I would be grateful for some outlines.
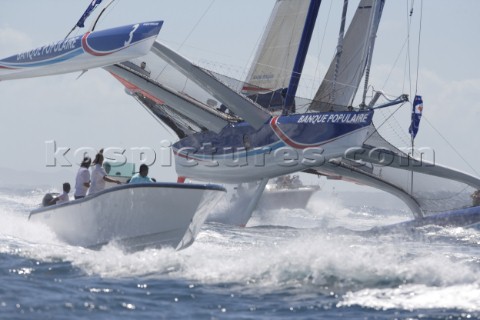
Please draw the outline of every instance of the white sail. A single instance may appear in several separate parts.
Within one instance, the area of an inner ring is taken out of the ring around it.
[[[277,0],[254,60],[245,82],[243,93],[247,95],[272,91],[283,88],[287,88],[290,80],[294,64],[299,47],[310,3],[310,0]]]
[[[347,106],[351,105],[365,71],[368,59],[369,52],[372,51],[374,43],[374,36],[378,28],[382,11],[383,10],[384,0],[362,0],[359,5],[346,33],[343,43],[343,50],[341,54],[337,78],[335,80],[335,71],[337,60],[334,58],[319,89],[316,94],[314,100],[309,108],[309,111],[328,111],[337,106],[344,109]]]

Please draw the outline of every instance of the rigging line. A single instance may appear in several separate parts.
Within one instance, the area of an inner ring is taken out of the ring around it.
[[[269,20],[268,19],[266,23],[264,26],[263,30],[259,35],[252,49],[248,58],[244,63],[244,65],[242,68],[242,73],[240,79],[241,77],[245,83],[250,72],[250,68],[253,68],[253,62],[255,58],[254,58],[260,45],[262,39],[264,34],[265,34],[268,24]]]
[[[96,28],[96,26],[99,21],[101,17],[106,11],[110,5],[114,4],[114,5],[110,11],[107,11],[107,16],[113,11],[115,7],[118,3],[117,1],[115,4],[115,0],[110,0],[110,2],[104,7],[100,13],[96,18],[96,19],[91,28],[91,32],[92,31]]]
[[[105,6],[100,13],[95,19],[97,19],[95,21],[90,28],[91,30],[89,31],[93,31],[95,28],[100,18],[106,10],[113,2],[114,4],[114,7],[112,7],[112,11],[115,6],[116,6],[120,0],[117,0],[117,3],[114,3],[115,1],[116,0],[111,0],[110,3]],[[79,31],[76,24],[66,36],[64,39],[66,40],[72,33],[76,36],[78,36],[79,32]],[[109,11],[107,15],[110,13]],[[84,32],[80,33],[83,34]],[[75,33],[72,32],[76,31],[75,32]]]
[[[441,133],[440,131],[436,129],[433,125],[425,116],[426,115],[422,115],[422,119],[426,119],[425,120],[435,131],[452,149],[465,163],[476,175],[480,176],[480,175],[473,167],[460,153]]]
[[[378,93],[376,92],[380,92],[381,96],[386,100],[389,102],[392,102],[398,99],[399,99],[399,97],[393,98],[389,98],[383,91],[379,91],[375,90],[374,86],[370,85],[369,87],[373,88],[372,89],[372,95],[374,95],[373,92]]]
[[[177,49],[181,49],[185,43],[193,33],[196,29],[197,27],[209,11],[215,2],[217,0],[212,0],[207,8],[198,20],[182,43],[181,43],[179,48]]]
[[[389,114],[388,120],[386,115],[384,114],[387,112],[378,112],[376,113],[382,116],[384,120],[383,120],[387,126],[385,126],[389,129],[384,129],[386,133],[390,135],[394,135],[397,141],[394,143],[391,142],[389,143],[395,146],[405,145],[409,145],[410,141],[406,141],[404,134],[399,133],[401,132],[403,133],[402,127],[397,119],[394,114]],[[391,124],[394,122],[395,126]],[[379,122],[381,122],[380,119]]]
[[[373,2],[370,10],[373,10],[370,19],[369,17],[368,34],[368,46],[364,49],[366,49],[366,59],[364,67],[364,87],[363,92],[362,101],[360,105],[363,110],[366,105],[366,95],[368,88],[368,84],[370,80],[371,65],[372,65],[374,49],[375,41],[377,36],[378,28],[383,10],[384,2],[379,0]]]
[[[342,56],[343,50],[344,41],[345,27],[346,18],[348,6],[348,0],[344,0],[344,4],[343,6],[341,24],[339,32],[338,41],[335,59],[335,67],[332,86],[332,91],[330,95],[329,103],[333,103],[335,99],[335,92],[338,75],[340,66],[340,61]]]
[[[407,3],[407,14],[408,14],[407,18],[408,22],[407,33],[407,41],[408,39],[407,46],[406,66],[408,69],[408,74],[409,92],[411,96],[412,91],[412,87],[411,86],[412,83],[411,78],[412,80],[411,71],[411,58],[410,53],[411,49],[410,42],[410,36],[411,30],[412,18],[411,17],[413,13],[413,9],[414,1],[412,1],[410,11]]]
[[[320,57],[323,50],[324,43],[327,32],[326,32],[328,24],[329,24],[331,12],[333,4],[333,0],[330,3],[330,5],[327,17],[324,28],[323,36],[320,42],[319,52],[318,53],[316,66],[314,74],[314,78],[313,81],[316,82],[317,80],[317,74],[319,79],[321,79],[319,75],[318,74],[318,70],[320,65],[320,61],[321,61]],[[316,95],[315,91],[312,96]],[[321,83],[323,81],[320,81],[320,85]]]
[[[376,133],[380,134],[379,130],[394,114],[399,111],[401,107],[402,107],[407,103],[401,103],[398,108],[387,117],[378,127],[373,127],[376,129],[363,141],[366,141]]]
[[[420,57],[421,37],[422,28],[423,6],[423,0],[420,3],[420,21],[418,39],[417,58],[417,73],[416,77],[415,94],[416,95],[418,91],[419,70],[420,62]]]
[[[195,24],[183,41],[178,48],[178,50],[182,48],[186,42],[196,29],[197,27],[209,11],[215,2],[217,0],[212,0],[207,8],[200,17]],[[158,76],[157,76],[155,80],[159,80],[158,79],[163,73],[168,65],[168,63],[160,72]]]
[[[154,119],[157,122],[162,126],[164,130],[174,136],[175,136],[175,134],[173,130],[169,127],[164,124],[154,113],[154,112],[147,107],[147,106],[142,103],[136,95],[133,95],[134,99],[139,103],[141,107],[145,109]]]
[[[414,4],[414,0],[412,0],[410,10],[408,10],[408,3],[407,6],[407,12],[409,11],[407,18],[408,22],[408,54],[407,60],[408,72],[408,77],[409,81],[408,81],[410,89],[409,92],[412,93],[412,83],[411,66],[410,45],[410,36],[412,23],[412,19]],[[412,168],[410,178],[410,194],[412,194],[413,196],[414,180],[414,173]],[[413,135],[410,136],[411,150],[411,157],[414,158],[414,139]],[[410,157],[410,154],[406,156]],[[417,64],[417,69],[418,67],[418,62]]]
[[[407,44],[408,39],[405,39],[403,44],[395,60],[385,81],[384,82],[382,87],[385,88],[387,84],[387,83],[392,75],[399,60],[402,55],[402,54],[405,49],[405,47]]]

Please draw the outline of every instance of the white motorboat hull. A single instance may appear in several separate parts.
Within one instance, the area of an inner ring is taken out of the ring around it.
[[[245,227],[254,213],[247,210],[248,204],[253,195],[255,188],[246,188],[237,186],[235,190],[229,191],[230,196],[225,197],[207,219],[208,222],[212,222]],[[286,188],[269,187],[268,184],[260,199],[256,208],[257,211],[268,210],[293,209],[305,209],[310,199],[314,193],[321,189],[317,186],[304,186],[290,189]]]
[[[305,209],[310,199],[314,193],[321,188],[314,186],[306,186],[298,188],[290,189],[277,189],[265,190],[262,196],[258,205],[259,209],[267,210],[278,209]]]
[[[59,239],[71,245],[81,246],[91,248],[98,248],[110,242],[115,241],[129,251],[135,251],[150,247],[172,247],[178,250],[185,248],[192,244],[207,216],[219,199],[224,195],[225,188],[215,185],[180,184],[168,183],[122,185],[105,190],[97,194],[63,204],[37,209],[31,212],[29,219],[34,222],[44,223],[56,233]]]

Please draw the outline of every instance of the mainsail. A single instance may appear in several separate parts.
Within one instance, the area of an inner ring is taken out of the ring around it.
[[[247,95],[260,92],[273,91],[282,88],[287,88],[289,83],[295,60],[298,51],[303,30],[310,3],[310,0],[278,0],[275,4],[267,26],[262,38],[252,65],[245,82],[244,91]]]
[[[312,0],[277,0],[274,7],[247,77],[243,87],[243,94],[247,95],[262,106],[271,110],[275,110],[283,107],[294,67],[299,51],[301,51],[301,43]]]

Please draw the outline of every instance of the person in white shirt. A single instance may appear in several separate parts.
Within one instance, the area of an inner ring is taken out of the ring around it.
[[[52,199],[50,203],[53,204],[59,204],[69,202],[70,200],[68,195],[71,189],[70,183],[66,182],[64,183],[63,184],[63,193],[60,195]]]
[[[85,197],[90,186],[90,175],[89,168],[91,164],[91,158],[87,156],[85,156],[81,164],[80,168],[77,173],[75,187],[74,198],[76,199],[80,199]]]
[[[104,159],[103,152],[103,148],[96,156],[93,162],[94,166],[91,173],[91,185],[88,194],[91,195],[101,191],[105,189],[105,182],[108,182],[120,184],[122,183],[118,180],[113,179],[107,176],[106,170],[102,167]]]

